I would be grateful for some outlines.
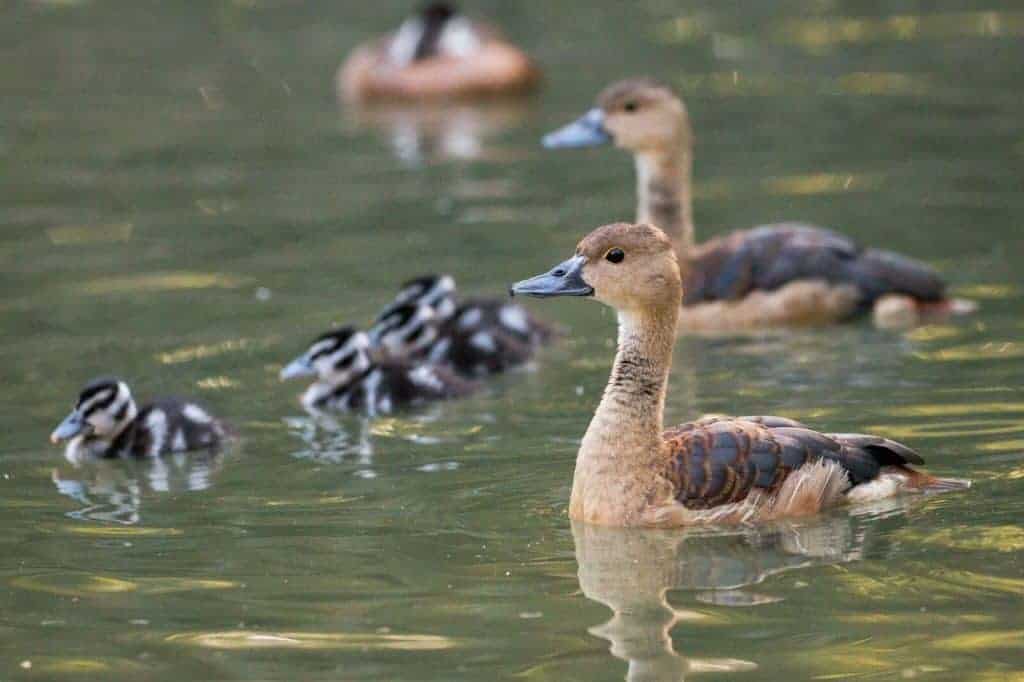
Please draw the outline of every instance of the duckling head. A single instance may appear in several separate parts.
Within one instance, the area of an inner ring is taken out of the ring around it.
[[[388,316],[401,306],[413,303],[421,303],[432,308],[440,320],[446,320],[454,314],[456,308],[455,299],[456,286],[454,278],[446,274],[429,274],[414,278],[403,283],[392,304],[387,307],[378,317],[378,321]]]
[[[636,78],[617,82],[604,89],[597,98],[596,105],[579,119],[545,136],[541,143],[547,148],[570,148],[596,146],[610,143],[634,153],[648,153],[676,149],[681,145],[690,145],[692,135],[688,114],[682,101],[669,86],[648,78]]]
[[[368,335],[349,326],[332,330],[318,337],[305,353],[288,364],[280,371],[280,379],[285,380],[308,376],[316,376],[320,381],[336,385],[342,385],[369,368],[371,361],[368,353],[371,345]]]
[[[78,437],[108,440],[116,437],[137,415],[137,409],[127,384],[119,379],[105,377],[92,380],[82,389],[73,409],[56,428],[50,436],[51,442],[55,444]]]
[[[389,307],[378,319],[368,332],[371,343],[392,357],[401,357],[416,353],[429,347],[438,337],[438,317],[432,306],[419,302]]]
[[[514,284],[509,293],[540,297],[563,296],[590,296],[620,311],[642,310],[680,305],[682,294],[680,270],[671,242],[662,230],[647,224],[616,223],[597,228],[579,242],[573,257],[559,264],[548,272]]]

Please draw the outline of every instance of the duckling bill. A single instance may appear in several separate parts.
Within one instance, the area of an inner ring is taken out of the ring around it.
[[[83,454],[104,458],[121,457],[156,457],[167,453],[220,448],[231,435],[229,427],[195,402],[169,398],[157,399],[139,409],[126,382],[115,378],[100,378],[89,382],[81,391],[73,409],[52,432],[50,439],[53,444],[67,443],[67,454],[72,460]]]
[[[619,223],[598,228],[581,241],[573,257],[545,273],[513,285],[512,293],[537,297],[590,296],[618,311],[618,348],[609,381],[578,451],[569,508],[571,519],[609,526],[680,526],[704,523],[737,523],[811,514],[841,504],[878,499],[904,492],[940,492],[967,488],[970,482],[932,476],[917,468],[924,460],[908,446],[876,435],[821,433],[795,421],[775,416],[705,418],[667,430],[663,429],[664,406],[683,289],[679,265],[670,238],[656,226]]]

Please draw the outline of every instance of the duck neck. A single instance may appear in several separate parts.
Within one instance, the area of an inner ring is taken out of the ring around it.
[[[648,501],[661,475],[663,413],[679,306],[666,305],[659,309],[639,311],[619,311],[618,348],[612,371],[601,401],[584,437],[577,457],[570,511],[572,518],[612,525],[632,525],[642,506]]]
[[[692,148],[686,142],[680,142],[672,148],[654,151],[646,151],[635,154],[638,189],[637,221],[650,223],[662,229],[669,236],[681,264],[687,261],[695,245],[695,235],[692,213],[691,179],[692,169]]]

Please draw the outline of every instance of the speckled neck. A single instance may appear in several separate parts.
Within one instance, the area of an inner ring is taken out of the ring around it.
[[[667,305],[655,310],[619,312],[618,348],[612,371],[601,401],[583,439],[577,458],[570,510],[571,518],[609,525],[633,525],[637,516],[649,501],[661,475],[663,414],[679,306]]]
[[[637,221],[650,223],[662,229],[670,237],[681,265],[688,260],[695,245],[695,231],[693,221],[691,187],[692,163],[692,149],[689,144],[681,142],[673,149],[654,152],[642,152],[635,155],[638,200]]]

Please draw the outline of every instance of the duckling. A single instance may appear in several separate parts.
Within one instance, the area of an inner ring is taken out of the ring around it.
[[[122,457],[157,457],[168,453],[195,450],[212,450],[221,446],[231,435],[227,425],[210,415],[208,411],[194,402],[168,398],[159,399],[138,409],[126,382],[115,378],[99,378],[91,381],[81,390],[74,408],[52,433],[50,439],[55,444],[67,441],[66,456],[74,461],[85,455],[103,458]]]
[[[355,48],[338,72],[338,88],[345,97],[352,100],[412,100],[429,98],[483,96],[527,91],[538,83],[540,72],[532,60],[520,49],[505,40],[497,29],[462,15],[449,3],[434,1],[416,15],[405,20],[395,32]]]
[[[304,354],[281,369],[281,381],[306,376],[316,376],[316,381],[300,396],[303,406],[311,410],[333,410],[363,412],[372,415],[391,412],[401,407],[467,395],[476,388],[474,384],[459,377],[446,368],[395,356],[375,361],[370,355],[372,344],[368,335],[349,326],[332,330],[318,337]]]
[[[606,88],[598,97],[596,106],[578,120],[542,138],[547,148],[584,147],[611,143],[634,154],[637,171],[637,222],[651,222],[669,233],[683,270],[685,298],[682,320],[690,330],[736,329],[769,326],[830,324],[873,311],[879,326],[894,327],[950,314],[972,312],[976,306],[971,302],[948,298],[944,280],[928,264],[888,251],[861,247],[838,232],[799,223],[772,224],[741,231],[699,245],[695,242],[691,184],[693,133],[685,104],[669,86],[644,78],[621,81]]]
[[[811,514],[845,502],[860,502],[888,497],[900,492],[937,492],[967,488],[969,481],[937,478],[911,466],[924,463],[917,453],[901,443],[872,435],[819,433],[793,420],[777,417],[709,417],[663,431],[664,403],[684,286],[672,242],[663,231],[647,224],[619,224],[600,227],[581,240],[573,257],[546,273],[515,284],[510,293],[539,297],[562,296],[592,297],[618,311],[618,348],[609,381],[578,452],[569,509],[571,519],[609,526],[682,526],[701,523],[745,522]]]
[[[453,367],[457,373],[467,376],[480,376],[498,373],[527,362],[538,347],[550,341],[554,335],[552,328],[537,319],[521,306],[497,299],[475,298],[457,302],[455,280],[449,275],[424,275],[405,282],[391,304],[384,309],[370,331],[371,340],[395,354],[426,358],[431,362]],[[426,319],[413,303],[432,309],[436,320],[433,330],[423,330]]]

